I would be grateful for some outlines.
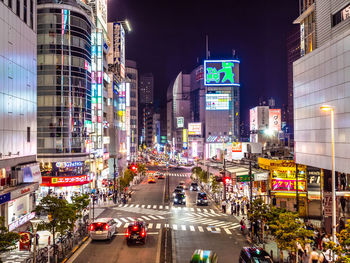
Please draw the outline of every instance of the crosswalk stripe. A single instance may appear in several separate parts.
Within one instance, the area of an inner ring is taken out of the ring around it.
[[[153,209],[156,209],[158,207],[155,205],[153,205]]]
[[[119,204],[118,207],[122,207],[123,205],[124,204]]]
[[[141,221],[145,220],[142,218],[137,218],[137,220]]]
[[[139,204],[138,204],[134,207],[137,208],[139,207]]]
[[[224,229],[224,230],[226,233],[231,235],[232,234],[229,229],[225,228]]]
[[[220,232],[221,232],[221,229],[217,227],[216,226],[215,231]]]
[[[209,211],[207,209],[203,209],[203,211],[207,213]]]
[[[150,220],[151,219],[146,216],[140,216],[146,220]]]
[[[210,209],[211,213],[215,213],[216,212],[212,209]]]
[[[207,229],[207,231],[211,232],[212,230],[212,228],[210,227],[205,228]]]
[[[198,229],[200,232],[204,232],[204,231],[203,227],[199,226],[198,225]]]
[[[185,231],[186,231],[186,226],[185,225],[181,225],[182,230]]]
[[[191,224],[189,227],[191,231],[195,231],[195,229]]]
[[[120,218],[122,221],[127,222],[128,222],[128,220],[124,218]]]
[[[149,223],[148,226],[149,230],[150,229],[153,227],[153,223]]]
[[[162,216],[156,216],[160,219],[166,219]]]
[[[128,207],[134,207],[134,204],[132,204]]]
[[[159,223],[157,224],[156,225],[156,229],[160,229],[161,228],[161,224]]]
[[[147,208],[151,208],[151,205],[148,205]]]
[[[118,222],[117,224],[117,228],[119,228],[122,224],[122,222]]]
[[[148,216],[152,219],[157,219],[157,217],[150,215]]]
[[[173,227],[174,230],[177,230],[177,225],[174,224]]]
[[[169,206],[165,206],[166,209],[169,209]]]
[[[201,212],[202,211],[198,208],[196,208],[197,212]]]
[[[118,218],[114,218],[114,219],[117,223],[121,222]]]
[[[128,207],[128,204],[125,204],[124,207]]]
[[[194,208],[190,208],[191,211],[194,211]]]
[[[163,205],[161,205],[160,204],[159,209],[163,209]]]
[[[129,223],[125,223],[124,226],[124,228],[127,228],[129,225]]]
[[[140,206],[143,208],[145,208],[145,205]]]
[[[232,229],[234,229],[240,227],[239,223],[238,225],[230,227]]]
[[[135,221],[135,219],[131,217],[127,217],[129,220],[134,221]]]

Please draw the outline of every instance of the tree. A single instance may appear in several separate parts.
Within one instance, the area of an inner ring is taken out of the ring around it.
[[[269,208],[264,202],[261,198],[256,198],[256,199],[252,201],[252,204],[248,212],[248,220],[251,222],[260,222],[261,225],[260,228],[262,235],[262,240],[264,240],[264,233],[263,235],[264,226],[265,222],[266,222],[269,211]]]
[[[197,166],[192,168],[192,173],[196,174],[196,175],[200,173],[202,170],[202,168]]]
[[[208,175],[206,171],[201,170],[198,174],[198,177],[201,182],[207,183],[208,181]]]
[[[267,214],[266,215],[266,222],[268,226],[272,225],[276,225],[277,224],[277,220],[279,220],[279,216],[283,213],[287,212],[288,211],[284,208],[280,208],[274,206],[269,209]],[[270,228],[270,233],[273,235],[275,231],[273,228]]]
[[[86,194],[81,194],[83,195],[77,195],[72,197],[72,204],[73,204],[77,214],[78,218],[81,218],[83,215],[83,211],[90,203],[90,196]]]
[[[325,244],[326,248],[329,248],[338,256],[336,262],[343,263],[350,263],[350,220],[348,220],[348,224],[345,225],[345,229],[341,230],[340,233],[337,233],[337,237],[339,244],[335,244],[337,243],[331,241]]]
[[[37,206],[35,210],[38,216],[44,215],[43,216],[47,215],[49,219],[48,221],[44,221],[38,226],[38,230],[47,230],[51,232],[53,236],[54,249],[56,249],[55,242],[55,233],[59,232],[62,237],[67,231],[72,231],[74,227],[74,224],[77,219],[76,207],[72,204],[69,204],[66,200],[57,198],[53,196],[48,195],[41,200],[39,205]],[[53,252],[56,254],[56,251]]]
[[[18,233],[13,232],[9,232],[7,228],[4,225],[5,218],[4,217],[0,217],[0,253],[7,252],[5,251],[10,251],[14,249],[16,249],[16,242],[19,240],[20,236]],[[1,258],[0,261],[1,263]]]
[[[146,168],[145,164],[141,163],[139,163],[138,166],[138,171],[140,174],[144,174],[146,170]]]
[[[306,230],[304,222],[299,219],[297,213],[286,211],[288,212],[280,213],[278,217],[275,221],[269,222],[269,226],[273,231],[273,235],[278,247],[281,252],[281,258],[283,258],[283,250],[287,250],[291,253],[297,254],[297,243],[300,243],[301,246],[304,247],[306,242],[310,242],[309,238],[313,237],[313,230]]]
[[[211,188],[213,193],[218,193],[220,188],[220,186],[219,181],[218,183],[215,176],[211,176],[210,183],[211,181]]]

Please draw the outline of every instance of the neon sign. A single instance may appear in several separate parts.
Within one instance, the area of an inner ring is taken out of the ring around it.
[[[75,167],[79,167],[83,166],[83,162],[81,161],[78,161],[74,162],[57,162],[56,165],[57,168],[66,168]]]
[[[204,86],[240,86],[239,81],[239,66],[240,60],[204,60]]]

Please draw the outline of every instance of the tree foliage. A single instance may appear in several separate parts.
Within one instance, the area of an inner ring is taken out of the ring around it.
[[[13,232],[9,232],[7,228],[4,225],[5,218],[4,217],[0,217],[0,253],[2,253],[8,251],[12,251],[10,250],[16,249],[16,243],[19,239],[20,237],[18,233]]]
[[[350,221],[349,219],[346,225],[345,224],[345,229],[341,230],[340,233],[337,233],[337,237],[339,244],[335,244],[337,243],[331,241],[326,244],[326,247],[329,248],[338,256],[336,262],[343,263],[350,263]]]
[[[268,215],[269,211],[269,208],[264,202],[261,198],[257,198],[252,201],[252,204],[248,212],[248,219],[253,222],[258,220],[262,222],[267,220]]]
[[[211,176],[210,183],[211,181],[211,188],[213,193],[218,193],[220,189],[220,186],[219,181],[218,183],[215,176]]]
[[[89,205],[90,201],[90,196],[86,194],[82,194],[84,195],[77,195],[72,197],[72,204],[74,205],[76,212],[77,216],[80,218],[81,218],[83,214],[83,210]]]
[[[208,175],[206,171],[203,170],[199,172],[198,177],[201,182],[207,183],[208,181]]]
[[[138,163],[138,171],[141,175],[142,174],[146,172],[146,165],[142,163]]]

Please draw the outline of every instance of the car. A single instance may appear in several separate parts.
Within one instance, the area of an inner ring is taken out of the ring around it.
[[[196,249],[193,254],[191,259],[190,263],[216,263],[218,262],[217,258],[217,254],[213,251],[209,250]]]
[[[148,175],[148,179],[147,182],[150,183],[156,183],[155,178],[153,175]]]
[[[178,194],[182,194],[183,192],[183,190],[179,188],[175,188],[173,192],[173,197],[177,196],[175,195]]]
[[[147,236],[147,229],[146,224],[144,221],[138,220],[129,224],[126,230],[125,235],[127,245],[129,245],[133,243],[140,243],[145,244]]]
[[[208,206],[208,201],[207,194],[203,192],[201,192],[197,194],[197,198],[196,203],[198,205],[204,205]]]
[[[154,175],[155,177],[159,177],[160,173],[161,172],[155,172]]]
[[[158,177],[158,179],[165,179],[165,175],[164,174],[160,174]]]
[[[239,263],[244,263],[242,262],[249,263],[273,263],[272,259],[271,258],[267,252],[261,248],[254,246],[250,247],[243,247],[241,250],[239,259]]]
[[[92,240],[105,240],[109,239],[110,240],[117,232],[117,225],[113,218],[99,218],[89,225],[89,235]]]
[[[182,204],[186,205],[186,198],[185,194],[179,193],[178,193],[174,196],[173,203],[176,204]]]
[[[198,183],[194,182],[192,182],[190,188],[191,191],[198,191],[199,185],[198,187]]]
[[[179,185],[175,188],[178,189],[179,189],[183,192],[181,193],[185,193],[185,187],[183,185]]]

